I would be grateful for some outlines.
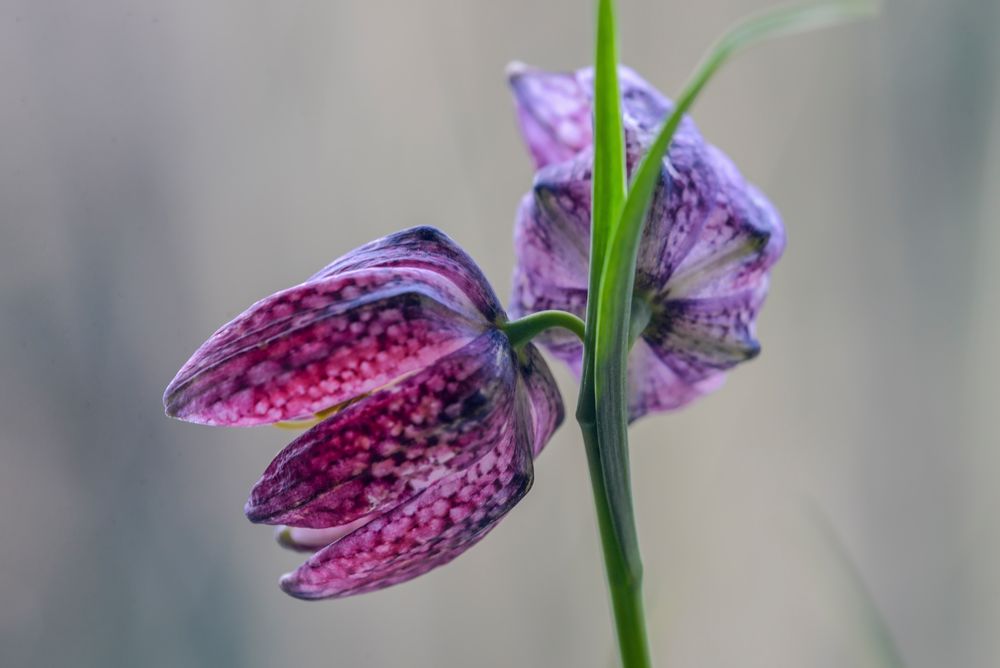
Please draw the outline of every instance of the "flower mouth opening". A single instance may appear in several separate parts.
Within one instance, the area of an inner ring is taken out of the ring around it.
[[[297,552],[314,553],[331,545],[368,524],[380,514],[378,513],[368,513],[346,524],[327,528],[313,528],[282,525],[275,527],[274,537],[277,543],[284,548]]]

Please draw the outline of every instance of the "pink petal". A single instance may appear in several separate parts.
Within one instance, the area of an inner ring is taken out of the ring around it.
[[[690,382],[696,382],[756,356],[761,348],[755,337],[755,319],[766,295],[767,283],[765,278],[755,289],[731,295],[699,299],[667,301],[664,312],[657,315],[644,332],[643,337],[664,364],[668,366],[680,377]]]
[[[364,245],[339,258],[312,277],[311,281],[358,269],[378,267],[405,267],[423,269],[440,274],[459,287],[489,322],[495,322],[503,312],[500,302],[483,273],[470,256],[442,232],[432,227],[420,226],[398,232]]]
[[[706,146],[698,135],[678,130],[668,152],[661,175],[661,181],[654,194],[637,257],[636,289],[641,293],[659,292],[682,261],[700,244],[703,230],[716,204],[719,190],[719,179],[710,161]],[[644,144],[642,152],[649,148]]]
[[[582,316],[585,310],[588,277],[589,229],[579,230],[562,218],[544,213],[533,195],[526,195],[522,200],[515,223],[514,242],[518,261],[516,267],[519,281],[515,280],[515,292],[511,307],[512,314],[518,316],[547,308],[560,308]]]
[[[643,134],[655,132],[673,108],[673,103],[665,97],[655,88],[629,67],[620,65],[618,69],[619,85],[621,92],[623,119],[626,131],[635,130]],[[590,104],[593,98],[594,77],[593,68],[579,69],[574,75],[584,90]],[[687,116],[681,121],[680,130],[685,133],[694,130],[693,121]]]
[[[674,410],[681,408],[696,399],[716,390],[723,384],[725,376],[721,373],[715,373],[695,382],[689,382],[660,360],[646,341],[641,338],[635,343],[629,357],[629,374],[628,378],[629,398],[629,417],[632,422],[651,412]]]
[[[533,195],[529,194],[522,200],[515,226],[515,247],[518,260],[514,270],[511,315],[518,317],[543,310],[556,309],[568,311],[580,317],[585,317],[587,293],[587,257],[590,249],[582,250],[580,246],[589,244],[589,228],[583,237],[570,224],[564,224],[555,216],[542,214]],[[551,329],[535,339],[560,360],[572,365],[582,357],[582,346],[576,336],[563,330]],[[553,197],[558,200],[569,195]]]
[[[532,483],[532,458],[527,425],[521,422],[516,431],[510,432],[479,460],[468,468],[440,480],[419,495],[317,553],[294,572],[283,577],[281,587],[291,595],[304,599],[338,598],[380,589],[406,581],[449,562],[483,538],[526,493]]]
[[[784,248],[784,231],[778,214],[768,200],[753,186],[745,182],[732,162],[720,150],[710,146],[708,152],[720,184],[715,205],[701,230],[698,241],[674,270],[663,291],[666,298],[722,296],[754,288],[765,279],[769,270],[779,258]]]
[[[571,160],[543,168],[536,173],[532,193],[522,199],[515,236],[519,262],[549,283],[563,287],[587,289],[590,243],[592,151],[587,149]]]
[[[251,521],[317,528],[341,526],[367,514],[385,511],[403,503],[438,480],[463,469],[500,443],[513,437],[516,381],[513,354],[504,335],[493,329],[466,346],[391,387],[371,395],[312,428],[279,453],[252,491],[245,511]]]
[[[388,269],[376,268],[349,272],[299,285],[261,300],[217,332],[192,356],[167,388],[164,398],[167,414],[193,422],[226,425],[257,425],[310,416],[381,387],[402,375],[424,367],[468,342],[487,327],[480,314],[448,279],[429,271],[407,268]]]
[[[538,167],[566,160],[592,142],[590,98],[586,90],[580,85],[575,73],[558,73],[542,71],[520,63],[513,63],[507,67],[509,83],[514,94],[518,119],[524,139]]]
[[[558,387],[545,361],[536,347],[532,344],[527,344],[521,349],[519,357],[519,370],[527,400],[528,418],[532,426],[533,457],[537,457],[564,419],[565,411]]]
[[[587,68],[571,72],[549,72],[514,62],[508,68],[508,80],[514,94],[518,119],[523,138],[539,168],[570,159],[592,145],[593,69]],[[631,69],[620,65],[619,81],[622,97],[623,121],[627,132],[636,132],[644,136],[650,136],[663,121],[672,108],[672,103]],[[682,133],[697,132],[690,117],[684,117],[680,127]]]

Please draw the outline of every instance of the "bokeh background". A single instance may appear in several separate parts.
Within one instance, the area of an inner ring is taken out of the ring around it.
[[[273,3],[185,0],[0,0],[0,663],[4,666],[611,666],[614,650],[582,446],[571,423],[561,430],[538,463],[534,491],[484,543],[444,569],[392,590],[338,602],[306,604],[282,595],[275,580],[299,561],[241,516],[248,488],[289,435],[279,430],[213,430],[170,421],[162,416],[161,390],[197,345],[254,299],[296,282],[361,242],[407,226],[432,223],[461,241],[504,294],[510,279],[512,214],[533,173],[516,132],[502,68],[513,58],[552,68],[573,68],[590,61],[591,3],[578,0],[320,0]],[[696,122],[775,200],[788,225],[789,247],[761,321],[762,357],[734,373],[725,389],[680,414],[648,418],[635,428],[633,459],[654,651],[664,668],[888,666],[869,602],[876,603],[911,667],[1000,666],[1000,460],[996,402],[1000,394],[1000,44],[997,0],[890,0],[877,21],[775,42],[744,55],[715,80],[695,109]],[[757,0],[621,0],[622,58],[666,91],[677,91],[707,44],[737,17],[766,4]],[[566,399],[576,391],[560,368]]]

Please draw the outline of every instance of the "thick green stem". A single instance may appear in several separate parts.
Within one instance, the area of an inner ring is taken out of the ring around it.
[[[598,414],[601,407],[609,398],[597,395],[596,376],[599,302],[597,296],[606,258],[607,245],[619,220],[626,196],[626,179],[624,138],[619,88],[615,7],[613,0],[597,0],[594,109],[594,150],[590,262],[587,314],[580,394],[576,413],[584,437],[607,576],[622,662],[625,668],[647,668],[651,666],[641,596],[642,571],[632,511],[627,444],[602,438]]]
[[[628,558],[612,522],[611,507],[612,500],[605,487],[600,452],[599,438],[595,423],[578,414],[587,456],[610,596],[621,660],[624,668],[648,668],[652,666],[649,649],[642,596],[642,567],[638,560]],[[635,529],[633,525],[631,530],[634,535]]]

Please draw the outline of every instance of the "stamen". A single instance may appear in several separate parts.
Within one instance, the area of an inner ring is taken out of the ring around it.
[[[298,420],[284,421],[275,422],[273,426],[283,429],[288,429],[297,430],[310,428],[318,424],[327,418],[337,413],[343,409],[369,395],[365,394],[351,399],[323,410],[317,413],[311,418],[306,418]]]
[[[299,430],[312,428],[321,422],[354,404],[378,392],[391,387],[414,375],[419,370],[414,370],[402,374],[386,384],[318,412],[313,417],[287,421],[274,422],[272,426],[282,429]]]

